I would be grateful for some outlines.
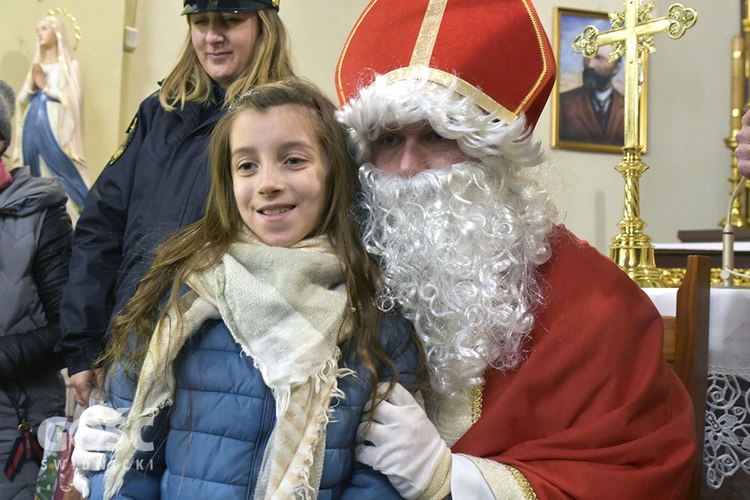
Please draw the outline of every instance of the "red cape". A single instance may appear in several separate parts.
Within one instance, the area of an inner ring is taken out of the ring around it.
[[[526,477],[539,498],[603,499],[608,498],[642,500],[684,498],[690,479],[695,443],[691,398],[662,356],[663,321],[647,295],[612,261],[562,227],[554,238],[552,259],[540,268],[542,289],[546,302],[538,311],[527,360],[518,370],[505,375],[493,370],[486,374],[482,416],[453,447],[451,451],[486,458],[515,467]]]

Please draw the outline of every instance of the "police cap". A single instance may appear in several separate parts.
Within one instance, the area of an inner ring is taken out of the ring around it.
[[[279,10],[279,4],[280,0],[184,0],[184,8],[182,12],[183,15],[196,13],[209,12],[254,12],[266,8],[271,8],[277,11]]]

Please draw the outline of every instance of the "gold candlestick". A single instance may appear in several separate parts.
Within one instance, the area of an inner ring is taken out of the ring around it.
[[[741,119],[744,101],[744,38],[740,35],[732,37],[731,50],[731,107],[730,130],[738,130],[741,126]]]
[[[736,135],[740,128],[743,111],[745,87],[745,74],[744,70],[745,64],[745,37],[738,35],[732,38],[731,48],[730,101],[730,136],[724,141],[731,153],[731,172],[729,180],[731,186],[730,195],[735,191],[742,178],[737,169],[737,160],[733,153],[737,146]],[[744,195],[741,195],[733,201],[730,211],[730,224],[734,227],[747,227],[747,220],[742,211]],[[719,226],[723,227],[726,223],[726,217],[719,222]]]
[[[750,88],[747,86],[750,85],[750,0],[746,0],[743,7],[741,26],[744,39],[743,51],[744,69],[743,91],[745,102],[742,108],[741,115],[750,109]],[[745,179],[745,188],[741,193],[740,198],[745,200],[741,204],[741,212],[743,219],[743,223],[746,225],[750,224],[750,197],[749,193],[750,185]],[[737,165],[737,160],[733,156],[733,174],[729,181],[736,182],[743,182],[739,173],[734,175]],[[736,148],[736,140],[732,140],[732,145]]]

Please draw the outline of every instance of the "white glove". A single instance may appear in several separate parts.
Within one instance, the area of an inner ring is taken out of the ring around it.
[[[88,471],[100,471],[106,468],[108,458],[106,453],[114,451],[115,445],[121,434],[118,426],[125,422],[125,416],[115,409],[102,405],[93,405],[85,409],[81,414],[78,420],[78,425],[73,437],[74,447],[71,459],[75,469],[73,484],[74,488],[79,491],[84,498],[88,498],[90,491],[90,481],[88,477]]]
[[[74,469],[73,486],[80,494],[84,499],[88,499],[90,495],[90,480],[86,472],[78,469]]]
[[[358,428],[358,440],[363,443],[357,450],[357,460],[386,475],[394,487],[405,499],[415,499],[430,491],[427,496],[431,496],[446,485],[450,478],[451,455],[450,450],[413,396],[401,384],[396,384],[386,399],[376,406],[373,414],[374,422],[368,427],[367,421],[363,421]],[[386,391],[389,383],[380,383],[378,389],[379,393]]]

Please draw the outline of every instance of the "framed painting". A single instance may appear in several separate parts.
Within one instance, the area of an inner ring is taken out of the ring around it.
[[[611,46],[601,46],[595,58],[586,58],[573,50],[573,41],[587,26],[594,25],[601,32],[611,30],[608,13],[555,7],[554,48],[558,66],[558,78],[553,94],[553,108],[552,147],[569,150],[614,153],[621,153],[624,142],[624,93],[625,75],[623,63],[620,59],[609,61]],[[640,89],[640,135],[644,154],[646,151],[647,92],[645,85]],[[645,81],[647,58],[644,53],[641,67]]]

